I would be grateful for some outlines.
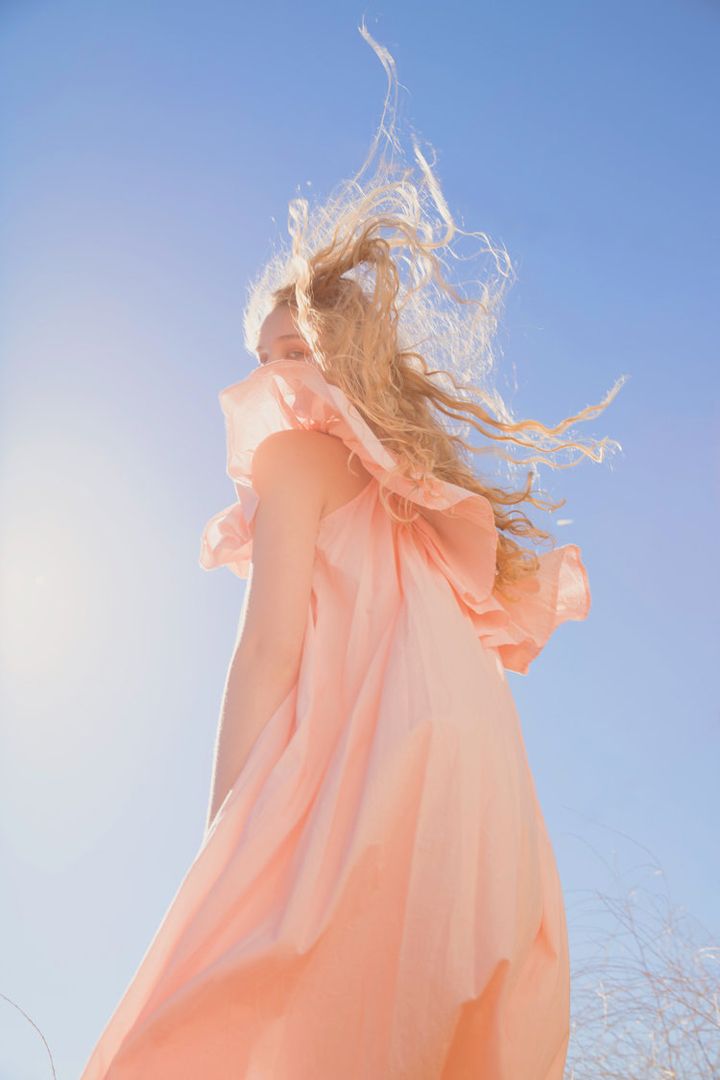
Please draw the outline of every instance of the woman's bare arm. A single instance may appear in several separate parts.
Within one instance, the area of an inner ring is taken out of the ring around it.
[[[262,729],[290,691],[297,677],[309,608],[317,531],[326,500],[328,478],[334,457],[326,441],[332,437],[319,432],[293,430],[273,433],[260,444],[253,457],[253,485],[259,496],[254,523],[253,561],[246,588],[244,616],[225,682],[216,743],[206,830],[210,827],[222,802],[238,777]]]

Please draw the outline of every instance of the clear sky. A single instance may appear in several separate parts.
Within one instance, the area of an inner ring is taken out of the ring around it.
[[[718,935],[718,666],[718,107],[720,11],[707,0],[537,4],[518,0],[362,6],[340,0],[300,4],[172,0],[105,2],[15,0],[0,7],[2,129],[0,339],[2,346],[2,740],[0,814],[2,992],[23,1008],[46,1036],[62,1080],[75,1078],[133,972],[202,840],[221,690],[242,605],[243,583],[224,570],[207,573],[197,563],[205,520],[232,500],[217,391],[250,371],[240,324],[246,284],[285,232],[288,198],[321,195],[360,166],[377,124],[386,87],[382,66],[356,29],[364,12],[370,32],[393,53],[402,85],[401,115],[435,146],[445,195],[459,221],[505,244],[517,268],[500,335],[505,392],[515,413],[553,423],[601,399],[621,373],[631,376],[608,411],[579,430],[623,445],[609,461],[540,474],[569,524],[536,519],[582,549],[594,600],[588,621],[563,625],[526,676],[509,675],[564,886],[573,940],[584,932],[576,906],[593,889],[617,893],[608,867],[620,867],[623,888],[649,863],[662,869],[671,898]],[[51,1075],[42,1040],[17,1010],[0,998],[0,1077],[27,1080]]]

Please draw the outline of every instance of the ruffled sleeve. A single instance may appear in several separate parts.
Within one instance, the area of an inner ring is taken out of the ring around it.
[[[476,589],[463,587],[462,599],[468,610],[478,637],[486,647],[495,647],[505,668],[520,674],[527,674],[531,662],[542,650],[558,626],[569,620],[583,620],[589,614],[591,599],[587,575],[578,545],[568,544],[538,555],[539,567],[537,572],[515,584],[516,599],[510,600],[493,588],[489,593],[484,586]]]
[[[484,646],[496,648],[505,669],[527,675],[530,662],[538,655],[559,625],[568,620],[584,620],[590,611],[591,597],[587,574],[577,545],[567,544],[538,555],[539,565],[537,572],[514,583],[512,601],[495,588],[497,533],[490,503],[482,496],[474,495],[451,511],[448,516],[459,515],[449,527],[435,528],[420,518],[414,525],[416,537],[428,560],[443,574],[472,621],[477,635]],[[493,522],[491,531],[488,516],[481,511],[482,502],[486,504]]]
[[[356,454],[367,471],[391,491],[429,510],[444,511],[440,529],[419,515],[409,526],[430,562],[445,576],[473,623],[477,636],[485,645],[496,648],[505,668],[523,675],[559,625],[565,621],[585,619],[590,609],[590,590],[579,547],[570,543],[539,555],[540,571],[513,586],[518,598],[511,601],[494,588],[498,535],[492,505],[484,496],[447,481],[430,477],[422,486],[407,477],[390,473],[396,461],[340,388],[328,382],[319,367],[311,361],[280,360],[255,367],[245,379],[227,387],[218,393],[227,434],[227,473],[235,487],[236,501],[209,519],[202,533],[200,563],[205,570],[225,566],[240,577],[247,578],[252,558],[253,524],[259,498],[251,482],[252,457],[262,440],[275,431],[293,429],[318,430],[336,435]]]
[[[540,652],[558,626],[569,620],[584,620],[590,612],[591,597],[587,573],[582,561],[580,548],[574,544],[567,544],[538,555],[540,566],[537,573],[515,585],[521,596],[513,602],[503,598],[500,602],[508,617],[507,623],[489,635],[488,644],[497,645],[505,667],[525,675],[530,663]]]
[[[252,559],[253,525],[258,496],[251,484],[246,485],[236,483],[237,501],[212,516],[204,527],[201,539],[200,564],[205,569],[213,569],[224,565],[239,577],[247,579]]]

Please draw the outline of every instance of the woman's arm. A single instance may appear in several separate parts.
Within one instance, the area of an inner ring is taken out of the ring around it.
[[[297,678],[310,602],[317,530],[325,504],[329,472],[334,458],[327,440],[333,437],[319,432],[293,430],[273,433],[260,444],[253,457],[253,485],[259,496],[254,523],[253,560],[247,584],[243,618],[224,687],[214,758],[211,791],[206,826],[207,831],[225,797],[240,774],[264,726],[288,694]]]

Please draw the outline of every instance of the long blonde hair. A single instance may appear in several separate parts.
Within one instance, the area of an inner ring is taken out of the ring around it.
[[[621,376],[602,401],[549,427],[533,419],[516,421],[497,390],[483,387],[494,365],[492,343],[505,290],[515,275],[506,249],[494,246],[484,232],[464,232],[452,218],[432,166],[412,135],[414,155],[422,175],[416,182],[413,167],[394,162],[402,153],[396,130],[397,82],[393,58],[369,33],[363,21],[358,29],[382,61],[389,81],[381,121],[362,169],[312,210],[304,197],[289,202],[288,228],[292,249],[276,252],[250,286],[244,317],[245,345],[253,354],[262,319],[278,304],[287,304],[326,379],[341,388],[382,443],[397,457],[399,470],[422,486],[429,476],[449,481],[486,497],[492,505],[498,532],[496,589],[507,593],[511,583],[538,570],[537,555],[514,541],[511,535],[555,543],[550,533],[537,527],[517,506],[524,502],[552,512],[565,503],[543,503],[532,490],[532,468],[522,489],[512,490],[482,480],[472,468],[469,454],[491,453],[516,467],[540,462],[561,469],[586,457],[600,463],[608,450],[622,448],[613,440],[564,440],[563,435],[573,423],[597,416],[613,399],[628,376]],[[456,236],[479,238],[495,264],[497,276],[480,283],[480,296],[467,296],[447,279],[445,255],[465,262],[452,245]],[[382,503],[395,520],[407,521],[408,500],[400,500],[381,486]],[[512,443],[538,452],[518,462],[499,446]],[[478,448],[461,437],[470,426],[492,443]],[[550,456],[570,449],[579,457],[561,465]],[[384,141],[374,176],[360,182]]]

